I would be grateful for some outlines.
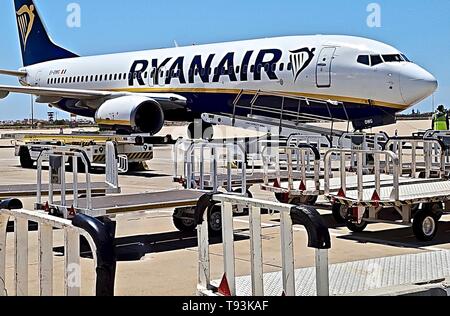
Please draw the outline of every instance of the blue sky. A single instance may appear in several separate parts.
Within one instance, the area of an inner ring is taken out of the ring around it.
[[[104,0],[34,0],[51,35],[55,42],[81,55],[89,55],[173,46],[175,40],[180,45],[185,45],[285,35],[324,34],[342,34],[368,37],[388,43],[405,52],[410,59],[427,69],[438,78],[440,86],[435,96],[436,103],[443,103],[450,107],[450,20],[450,0],[376,0],[381,7],[381,28],[368,28],[366,21],[369,14],[366,10],[368,4],[376,1],[364,0],[318,0],[314,1],[292,0],[232,0],[222,1],[200,0],[171,0],[165,1],[143,0],[124,1]],[[15,69],[22,67],[13,4],[13,0],[2,0],[0,7],[0,26],[2,37],[0,44],[0,69]],[[26,96],[12,95],[0,102],[0,120],[30,117],[30,98]],[[68,4],[77,2],[81,8],[81,28],[69,28],[66,23]],[[35,112],[38,117],[45,118],[48,108],[44,105],[36,105]],[[431,97],[415,107],[423,111],[431,110]],[[0,84],[18,84],[14,78],[0,77]]]

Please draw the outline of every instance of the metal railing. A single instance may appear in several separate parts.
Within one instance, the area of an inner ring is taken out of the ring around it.
[[[92,210],[92,202],[93,190],[91,176],[89,168],[89,163],[81,149],[55,146],[43,151],[38,160],[37,167],[37,185],[36,208],[43,208],[42,195],[43,197],[43,161],[48,157],[49,162],[48,195],[48,210],[54,207],[63,212],[63,218],[69,218],[69,209],[79,209]],[[113,142],[107,142],[105,153],[106,162],[105,175],[105,182],[107,186],[106,193],[116,193],[120,191],[118,176],[118,169],[119,169],[115,146]],[[72,164],[72,172],[73,200],[71,205],[68,205],[67,197],[69,194],[65,162],[71,160]],[[84,191],[86,196],[85,201],[85,205],[80,205],[81,195],[80,196],[79,163],[80,161],[83,165],[84,182],[80,182],[85,185]],[[55,198],[57,192],[56,188],[60,188],[60,201],[56,203]]]
[[[381,188],[381,177],[382,171],[387,174],[392,173],[393,178],[392,183],[393,188],[390,197],[395,200],[399,200],[400,191],[399,190],[400,164],[398,155],[391,151],[371,150],[334,149],[327,151],[324,158],[325,164],[325,168],[331,168],[332,156],[337,154],[340,158],[339,172],[340,186],[342,193],[345,195],[347,191],[347,162],[349,161],[348,157],[351,156],[356,155],[357,173],[357,197],[358,201],[364,201],[364,169],[363,167],[364,155],[371,154],[374,158],[374,188],[377,193],[380,194]],[[330,194],[330,176],[328,172],[325,172],[324,187],[324,194],[329,197]],[[384,160],[380,159],[385,156]]]
[[[62,231],[64,238],[64,272],[62,277],[64,281],[64,296],[81,296],[82,284],[82,277],[80,251],[80,236],[84,237],[88,244],[94,261],[96,280],[95,285],[91,292],[92,295],[107,296],[114,294],[115,260],[113,253],[113,239],[104,225],[97,220],[78,214],[72,221],[55,217],[40,211],[30,211],[22,209],[22,203],[18,200],[0,201],[0,296],[11,295],[14,291],[8,291],[6,283],[7,272],[6,268],[7,238],[7,228],[10,218],[14,219],[15,224],[14,243],[14,287],[16,296],[28,296],[30,288],[29,261],[29,222],[38,223],[38,272],[39,296],[54,296],[54,261],[53,248],[55,244],[54,232]]]
[[[247,186],[246,180],[248,175],[247,172],[247,163],[245,150],[240,144],[224,143],[215,143],[200,141],[196,141],[191,143],[185,152],[184,167],[184,177],[187,189],[197,189],[204,190],[211,187],[215,192],[221,187],[225,187],[228,192],[232,192],[234,187],[240,187],[242,192],[246,192]]]
[[[261,218],[261,209],[267,209],[280,212],[281,223],[280,228],[282,267],[282,287],[280,295],[283,293],[288,296],[296,296],[293,225],[304,225],[308,233],[308,247],[316,249],[316,280],[317,296],[329,296],[328,250],[331,246],[331,241],[328,229],[320,215],[313,207],[301,207],[223,194],[210,194],[202,197],[198,204],[195,217],[198,224],[198,235],[199,249],[198,253],[199,259],[198,292],[202,295],[216,295],[218,289],[211,284],[210,258],[207,216],[206,210],[214,204],[222,204],[222,229],[224,264],[224,275],[228,283],[230,295],[235,296],[237,292],[236,283],[233,220],[233,205],[239,205],[250,208],[250,244],[252,293],[255,297],[264,295],[264,279]]]
[[[298,188],[294,188],[294,182],[299,181],[305,185],[307,180],[312,178],[314,181],[315,190],[320,192],[320,166],[321,158],[319,150],[314,145],[298,144],[297,147],[284,147],[266,148],[263,150],[264,174],[264,183],[266,186],[270,185],[270,174],[274,173],[278,184],[281,184],[282,178],[282,166],[284,166],[287,172],[288,186],[289,191],[298,190]],[[286,155],[285,165],[280,162],[280,155]],[[276,151],[273,154],[272,151]]]
[[[245,110],[250,112],[250,115],[254,115],[258,113],[263,113],[272,117],[276,116],[280,116],[280,124],[285,119],[299,122],[336,121],[350,121],[334,118],[332,115],[331,107],[336,106],[343,108],[345,113],[347,113],[344,103],[337,101],[310,98],[299,96],[295,96],[291,94],[281,92],[257,90],[259,91],[241,90],[233,102],[233,117],[237,114],[238,110]],[[304,113],[302,108],[307,108],[311,103],[322,104],[326,106],[329,116],[322,116]],[[258,104],[258,101],[263,97],[279,98],[280,102],[279,106],[270,106]],[[240,103],[244,95],[253,95],[248,105]],[[294,110],[286,106],[286,100],[296,101],[297,105]]]
[[[49,187],[48,202],[49,206],[54,205],[55,190],[55,186],[60,186],[60,204],[63,208],[64,218],[68,218],[67,203],[67,193],[66,170],[66,158],[72,159],[73,187],[73,197],[74,195],[73,205],[68,207],[80,208],[79,201],[79,196],[78,161],[80,160],[84,166],[85,181],[86,189],[86,202],[85,209],[92,209],[92,196],[91,179],[89,171],[89,164],[86,158],[82,152],[62,147],[54,147],[53,149],[45,150],[38,160],[37,167],[37,190],[36,205],[42,205],[43,164],[46,154],[49,158],[50,167],[48,183]]]
[[[414,138],[405,138],[399,137],[397,138],[392,138],[385,144],[385,148],[392,151],[398,155],[400,167],[400,174],[401,176],[406,173],[410,174],[414,179],[418,176],[417,171],[420,170],[425,172],[424,176],[426,179],[430,178],[432,170],[438,172],[440,178],[445,175],[446,167],[446,148],[444,143],[440,140],[436,139]],[[418,166],[422,162],[422,169]],[[410,161],[405,160],[410,156]],[[421,157],[423,160],[419,161]]]

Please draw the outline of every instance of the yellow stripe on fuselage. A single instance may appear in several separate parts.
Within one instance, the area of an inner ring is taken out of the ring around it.
[[[235,94],[239,94],[242,90],[234,89],[223,89],[201,88],[179,88],[148,87],[144,88],[135,88],[113,89],[107,91],[126,92],[143,93],[147,92],[152,93],[210,93]],[[369,105],[369,99],[364,99],[351,97],[327,95],[323,94],[313,94],[296,92],[274,91],[276,93],[281,93],[288,95],[296,96],[314,99],[327,100],[360,104]],[[376,106],[392,108],[402,110],[403,110],[409,107],[403,104],[390,103],[381,101],[372,100],[372,105]],[[257,90],[245,90],[244,94],[255,94]]]
[[[96,122],[101,125],[121,125],[128,126],[130,125],[130,121],[126,120],[107,120],[97,119]]]

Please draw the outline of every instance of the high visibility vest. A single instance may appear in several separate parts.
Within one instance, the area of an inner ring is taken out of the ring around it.
[[[444,113],[436,113],[433,118],[434,122],[434,130],[439,131],[443,131],[448,130],[447,121],[447,115]]]

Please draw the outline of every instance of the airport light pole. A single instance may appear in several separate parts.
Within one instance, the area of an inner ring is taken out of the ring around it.
[[[31,106],[31,129],[35,128],[34,127],[34,100],[33,95],[30,96]]]

